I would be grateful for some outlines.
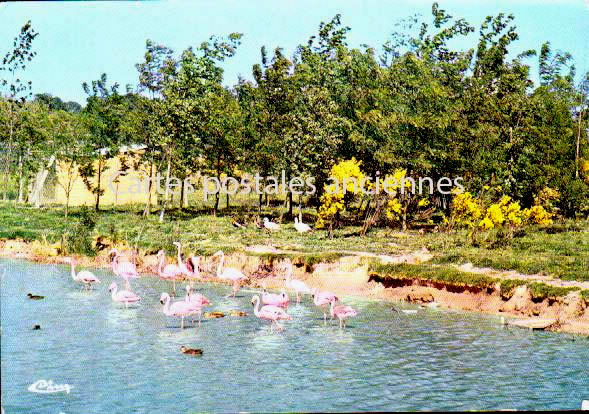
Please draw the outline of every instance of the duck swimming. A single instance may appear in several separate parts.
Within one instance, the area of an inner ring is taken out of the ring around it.
[[[190,348],[184,347],[186,346],[181,346],[180,351],[185,354],[197,356],[198,355],[202,355],[203,353],[202,349]]]
[[[36,300],[40,300],[45,298],[45,296],[37,295],[33,295],[32,293],[28,293],[27,296],[29,299]]]

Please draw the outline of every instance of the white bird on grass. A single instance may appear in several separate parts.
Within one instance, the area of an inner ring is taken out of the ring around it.
[[[310,226],[302,222],[302,218],[299,222],[299,220],[296,216],[295,218],[294,227],[300,233],[304,233],[308,232],[312,230]]]
[[[270,220],[266,217],[264,217],[263,222],[263,227],[270,231],[276,231],[280,230],[280,224],[269,221]]]

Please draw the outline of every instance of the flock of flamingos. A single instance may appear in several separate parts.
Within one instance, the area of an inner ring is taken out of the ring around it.
[[[193,291],[192,281],[201,280],[199,265],[201,259],[197,256],[191,256],[182,262],[180,242],[174,242],[178,252],[177,258],[178,264],[165,264],[165,253],[162,249],[157,253],[158,261],[157,274],[163,280],[173,282],[173,291],[176,292],[176,281],[190,280],[190,284],[186,286],[186,295],[184,299],[173,302],[169,294],[165,292],[160,295],[160,302],[163,306],[162,312],[167,316],[181,318],[181,329],[184,329],[184,319],[191,317],[194,324],[194,317],[198,316],[199,325],[202,317],[202,309],[212,304],[205,296]],[[345,328],[346,319],[357,315],[357,311],[348,305],[337,304],[339,298],[330,292],[321,292],[316,289],[309,288],[303,281],[292,278],[292,264],[288,262],[284,286],[296,292],[296,302],[300,303],[302,294],[310,294],[313,298],[313,303],[322,310],[325,324],[328,311],[333,319],[338,317],[340,328]],[[271,331],[275,325],[278,330],[283,330],[283,326],[278,321],[292,319],[287,310],[290,299],[284,290],[279,294],[267,293],[265,288],[260,300],[260,295],[253,295],[252,300],[255,316],[271,322]],[[124,304],[126,308],[131,304],[139,302],[141,298],[131,290],[130,280],[140,277],[134,263],[121,260],[121,254],[115,248],[109,252],[112,256],[112,272],[125,280],[125,290],[119,290],[116,282],[112,282],[109,289],[113,301]],[[217,278],[232,282],[232,294],[233,298],[240,287],[240,282],[247,278],[239,269],[224,266],[225,255],[221,250],[213,255],[220,258],[216,270]],[[100,281],[92,272],[85,270],[75,273],[76,259],[71,258],[71,275],[74,281],[82,284],[82,288],[89,289]]]

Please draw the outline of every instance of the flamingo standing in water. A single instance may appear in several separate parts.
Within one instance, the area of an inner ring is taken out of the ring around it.
[[[269,305],[265,305],[260,310],[260,297],[256,294],[252,299],[252,303],[254,306],[254,313],[257,318],[263,319],[272,321],[271,326],[271,331],[273,331],[273,326],[276,325],[279,330],[283,330],[283,326],[278,323],[279,320],[290,320],[293,318],[285,312],[285,310],[277,306]]]
[[[170,303],[171,299],[168,293],[161,293],[160,302],[163,306],[163,313],[168,316],[181,317],[181,329],[184,329],[184,318],[190,316],[195,315],[198,311],[197,307],[191,303],[184,301],[177,301],[171,304]]]
[[[313,303],[322,309],[324,316],[324,323],[326,323],[327,315],[327,310],[325,307],[330,305],[332,301],[335,302],[339,300],[333,293],[329,292],[319,292],[316,288],[313,292]]]
[[[197,308],[197,313],[199,317],[199,325],[201,324],[202,310],[203,307],[208,306],[212,304],[204,295],[197,293],[193,293],[191,285],[186,285],[186,292],[185,301],[193,305]]]
[[[71,270],[71,275],[73,280],[78,283],[82,283],[82,288],[88,289],[95,283],[100,283],[100,281],[92,272],[84,270],[76,274],[75,270],[76,260],[74,257],[70,258]]]
[[[297,304],[300,303],[300,293],[309,294],[313,294],[313,292],[303,281],[296,279],[292,279],[293,268],[291,263],[287,263],[287,275],[285,279],[285,283],[286,287],[295,290],[296,294]]]
[[[126,309],[130,303],[132,304],[140,301],[140,297],[134,293],[128,290],[119,291],[116,283],[113,281],[109,287],[109,291],[111,292],[111,297],[113,301],[125,304]]]
[[[229,280],[233,281],[232,296],[235,297],[236,293],[240,288],[239,282],[247,278],[241,271],[235,268],[227,267],[223,269],[224,261],[225,257],[223,251],[219,251],[214,254],[214,256],[220,256],[219,263],[216,270],[216,276],[221,279],[225,280]]]
[[[119,261],[121,256],[117,249],[112,249],[108,254],[114,254],[112,261],[112,267],[113,273],[118,276],[123,278],[126,283],[126,289],[129,290],[130,286],[129,279],[135,279],[140,277],[137,271],[136,266],[134,263],[127,261],[121,262]]]
[[[164,280],[173,281],[173,288],[174,296],[176,293],[176,280],[182,280],[182,269],[177,265],[173,264],[169,264],[164,266],[165,257],[165,253],[163,250],[159,250],[157,257],[159,257],[158,271],[157,273],[160,278]]]
[[[175,242],[173,243],[177,248],[177,256],[178,266],[184,276],[190,280],[191,284],[194,279],[201,280],[199,267],[200,261],[200,257],[191,256],[187,258],[185,262],[182,261],[181,252],[181,242]]]
[[[345,328],[345,321],[347,318],[356,316],[358,314],[357,311],[350,306],[345,305],[341,305],[335,306],[335,300],[331,301],[330,308],[330,313],[332,318],[337,317],[340,323],[340,328]]]
[[[264,284],[264,291],[261,300],[263,304],[268,305],[272,305],[284,308],[287,308],[289,303],[289,296],[283,291],[279,294],[268,293]]]

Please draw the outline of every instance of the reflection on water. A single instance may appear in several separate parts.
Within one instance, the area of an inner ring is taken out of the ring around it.
[[[254,318],[250,299],[258,290],[243,289],[236,298],[227,298],[229,286],[200,285],[199,290],[215,304],[207,310],[225,312],[226,318],[203,319],[201,326],[185,321],[187,328],[180,331],[180,319],[165,317],[158,299],[162,291],[170,291],[170,285],[150,277],[134,281],[133,289],[143,300],[129,309],[112,301],[106,287],[116,278],[108,271],[96,271],[102,282],[94,291],[84,292],[72,282],[67,266],[43,266],[20,261],[4,261],[0,264],[1,288],[1,341],[2,405],[7,413],[77,413],[98,412],[121,413],[172,412],[428,410],[505,409],[579,409],[582,399],[588,399],[589,340],[579,337],[501,327],[498,317],[433,309],[419,310],[413,314],[392,311],[390,304],[353,299],[345,300],[361,312],[341,331],[336,320],[323,325],[322,313],[306,299],[300,306],[293,302],[288,310],[294,320],[284,322],[284,333],[271,332],[269,322]],[[40,379],[73,386],[71,393],[35,394],[27,391],[27,386]],[[194,357],[180,353],[181,345],[203,349],[204,356]],[[36,302],[25,298],[28,292],[47,296]],[[230,310],[245,310],[248,317],[230,317]],[[172,300],[183,300],[183,291],[178,287],[179,297]],[[31,330],[33,324],[41,324],[41,330]],[[399,310],[417,307],[395,305]]]

